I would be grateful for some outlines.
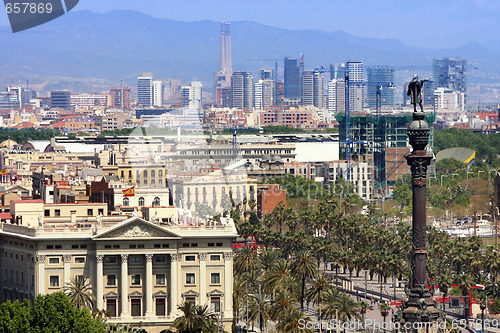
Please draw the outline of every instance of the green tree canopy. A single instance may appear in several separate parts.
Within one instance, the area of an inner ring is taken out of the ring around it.
[[[62,292],[45,295],[38,295],[32,307],[26,299],[22,302],[16,301],[13,303],[8,301],[0,305],[0,333],[60,333],[73,332],[84,333],[103,332],[104,328],[102,321],[98,319],[94,319],[88,309],[79,309],[72,303],[67,295]]]
[[[436,168],[438,172],[442,172],[448,174],[455,172],[456,170],[464,167],[464,164],[460,161],[454,158],[446,158],[441,160],[436,163]]]

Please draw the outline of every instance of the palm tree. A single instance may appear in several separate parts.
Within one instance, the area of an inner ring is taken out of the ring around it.
[[[271,304],[270,310],[269,311],[271,320],[276,321],[284,315],[287,310],[294,309],[298,306],[297,297],[290,291],[285,289],[279,291],[274,299]]]
[[[259,325],[259,330],[262,331],[265,326],[267,321],[271,318],[271,313],[269,304],[271,301],[267,295],[261,295],[257,296],[250,297],[251,302],[249,305],[249,319],[253,322],[257,321]]]
[[[443,293],[443,311],[445,311],[445,301],[447,294],[448,291],[451,286],[453,281],[451,277],[447,274],[446,273],[442,275],[437,279],[437,283],[439,286],[440,291]]]
[[[348,294],[340,293],[337,298],[336,304],[338,311],[338,316],[341,321],[349,321],[354,318],[359,318],[359,313],[358,315],[359,309],[358,305]]]
[[[216,328],[217,316],[211,312],[207,305],[201,305],[197,306],[190,302],[185,302],[179,305],[178,304],[178,309],[184,314],[173,321],[173,327],[177,329],[177,333],[208,333],[213,332]]]
[[[338,307],[338,303],[337,301],[340,293],[336,287],[330,285],[326,291],[325,295],[324,296],[324,302],[323,304],[324,314],[329,317],[333,316],[337,313]]]
[[[314,333],[314,329],[305,327],[305,323],[310,322],[311,318],[307,317],[303,312],[292,308],[286,311],[284,315],[281,317],[276,326],[277,332],[284,333]]]
[[[311,286],[308,290],[306,294],[306,300],[311,301],[318,306],[318,316],[320,320],[322,318],[321,309],[321,305],[328,291],[328,287],[330,286],[331,282],[330,276],[325,274],[320,274],[312,280]],[[320,331],[321,333],[321,326]]]
[[[383,316],[384,320],[384,324],[386,321],[386,317],[388,316],[390,309],[391,311],[391,306],[387,303],[383,302],[385,303],[380,303],[379,306],[378,306],[382,316]]]
[[[237,274],[241,274],[245,272],[250,272],[254,270],[257,266],[257,255],[252,247],[243,247],[237,251],[234,260],[234,272]]]
[[[302,250],[296,254],[292,263],[291,270],[292,274],[296,275],[301,281],[301,310],[303,311],[304,307],[305,287],[306,279],[311,278],[315,275],[317,270],[313,254],[308,250]]]
[[[285,260],[278,260],[266,274],[263,281],[264,290],[268,292],[274,294],[278,287],[282,285],[283,279],[291,274],[291,270],[289,262]]]
[[[241,307],[241,303],[245,294],[246,294],[248,289],[247,284],[245,278],[244,280],[241,276],[237,276],[234,278],[233,289],[233,323],[236,324],[237,317],[238,319],[239,317],[239,312]]]
[[[177,329],[178,332],[186,332],[184,333],[192,332],[196,332],[197,326],[198,324],[196,316],[196,307],[193,303],[189,302],[185,302],[179,305],[178,304],[178,308],[183,314],[183,315],[175,319],[173,323],[173,327]]]
[[[277,259],[278,255],[276,251],[274,250],[270,250],[266,249],[266,250],[259,254],[258,256],[258,260],[260,268],[264,270],[264,272],[266,272],[272,268]]]
[[[66,284],[64,289],[65,293],[70,297],[71,302],[75,304],[77,308],[81,309],[84,308],[91,310],[94,305],[95,297],[93,293],[93,289],[90,284],[87,278],[82,275],[76,275],[70,279],[70,282]]]

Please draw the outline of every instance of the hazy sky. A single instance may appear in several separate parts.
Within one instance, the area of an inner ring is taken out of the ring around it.
[[[91,10],[99,12],[105,12],[118,9],[136,10],[156,17],[175,19],[183,21],[211,20],[218,21],[234,21],[249,20],[272,26],[290,29],[319,29],[327,31],[341,30],[362,37],[396,38],[411,46],[432,47],[455,47],[471,41],[485,42],[500,39],[498,21],[500,14],[500,0],[428,0],[414,1],[392,0],[221,0],[81,0],[74,10]],[[5,11],[0,12],[0,25],[9,25]]]

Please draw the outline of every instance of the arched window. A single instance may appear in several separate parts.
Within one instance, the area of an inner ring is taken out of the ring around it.
[[[129,198],[125,197],[124,199],[123,197],[123,206],[126,207],[130,206],[130,202]]]
[[[156,206],[160,206],[160,199],[159,197],[155,197],[153,202],[153,206],[158,207]]]
[[[163,171],[161,168],[158,173],[159,173],[159,177],[162,177],[163,175]]]
[[[151,178],[155,178],[155,170],[151,170]]]
[[[142,197],[141,196],[138,200],[139,207],[140,206],[144,206],[145,204],[145,199]]]
[[[149,171],[145,170],[143,172],[143,177],[146,178],[148,177],[148,172]]]

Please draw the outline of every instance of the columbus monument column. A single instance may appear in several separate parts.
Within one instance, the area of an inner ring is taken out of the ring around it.
[[[437,309],[435,300],[427,287],[428,283],[427,268],[426,205],[426,179],[427,169],[433,157],[426,153],[425,148],[429,141],[430,128],[426,120],[422,108],[419,113],[416,108],[413,114],[413,121],[408,125],[407,132],[410,144],[413,149],[411,153],[405,156],[407,162],[411,169],[413,198],[412,203],[413,207],[412,220],[412,244],[411,267],[412,272],[409,284],[406,289],[408,298],[397,311],[394,320],[400,324],[399,332],[425,332],[429,333],[438,331],[438,320],[441,316],[441,311]],[[417,97],[423,83],[414,78],[415,85],[410,84],[408,93]],[[412,100],[412,104],[420,104],[418,97]],[[411,91],[414,89],[419,91]]]

